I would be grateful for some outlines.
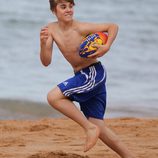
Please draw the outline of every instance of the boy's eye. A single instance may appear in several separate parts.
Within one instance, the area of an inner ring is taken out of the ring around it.
[[[72,8],[73,8],[74,5],[72,4],[71,3],[69,7]]]
[[[65,9],[67,7],[64,5],[59,6],[63,9]]]
[[[64,4],[61,4],[60,7],[62,9],[66,9],[68,7],[69,8],[73,8],[73,6],[75,5],[71,4],[68,6]]]

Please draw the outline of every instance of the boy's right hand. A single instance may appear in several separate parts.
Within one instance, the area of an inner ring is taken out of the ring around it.
[[[41,45],[46,45],[47,40],[49,36],[48,31],[48,26],[46,26],[42,28],[40,32],[40,41]]]

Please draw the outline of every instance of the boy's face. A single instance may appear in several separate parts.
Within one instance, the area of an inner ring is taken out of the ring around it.
[[[55,14],[58,20],[66,22],[71,21],[73,17],[74,9],[73,10],[74,6],[72,3],[64,1],[63,1],[59,3],[58,3],[54,11]]]

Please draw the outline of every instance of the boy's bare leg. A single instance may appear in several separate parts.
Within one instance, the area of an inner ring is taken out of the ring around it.
[[[103,120],[93,118],[89,118],[89,121],[93,123],[99,127],[100,129],[100,133],[99,138],[108,146],[117,153],[123,158],[136,158],[128,149],[119,139],[109,128],[105,126],[105,124]]]
[[[76,122],[83,127],[86,133],[86,137],[87,136],[85,145],[84,150],[85,152],[92,148],[96,143],[98,139],[100,131],[99,130],[98,126],[97,126],[89,121],[87,119],[79,110],[73,103],[73,102],[66,98],[62,93],[58,87],[56,87],[56,88],[49,92],[47,97],[49,104],[57,110],[59,111]]]

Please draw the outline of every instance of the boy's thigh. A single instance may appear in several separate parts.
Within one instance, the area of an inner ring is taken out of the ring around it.
[[[81,110],[87,118],[91,118],[90,117],[103,120],[104,118],[105,111],[106,107],[106,93],[102,93],[100,94],[99,94],[95,96],[84,102],[81,102],[80,104]]]

